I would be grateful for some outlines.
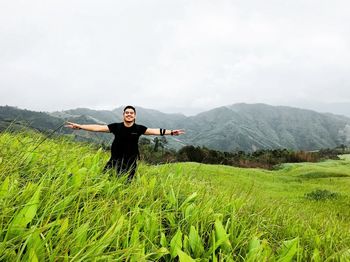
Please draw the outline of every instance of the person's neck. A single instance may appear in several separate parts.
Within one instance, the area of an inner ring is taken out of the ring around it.
[[[124,126],[129,127],[130,127],[135,123],[133,122],[128,122],[124,121]]]

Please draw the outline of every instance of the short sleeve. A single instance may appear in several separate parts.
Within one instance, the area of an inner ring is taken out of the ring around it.
[[[139,125],[138,127],[138,131],[139,135],[143,135],[146,131],[147,129],[148,128],[142,125]]]
[[[119,124],[117,123],[113,123],[108,125],[107,125],[109,129],[110,132],[114,134],[116,134],[118,129]]]

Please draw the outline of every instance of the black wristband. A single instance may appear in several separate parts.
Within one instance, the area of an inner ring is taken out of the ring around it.
[[[175,135],[174,134],[173,130],[171,130],[171,136]]]

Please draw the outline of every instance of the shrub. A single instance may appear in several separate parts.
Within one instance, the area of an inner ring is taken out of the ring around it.
[[[306,193],[305,196],[306,199],[318,201],[329,200],[337,198],[341,195],[340,194],[335,192],[330,192],[332,191],[326,190],[317,189],[309,193]]]

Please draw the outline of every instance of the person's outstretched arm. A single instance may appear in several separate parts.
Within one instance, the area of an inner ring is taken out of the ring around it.
[[[174,136],[180,135],[185,133],[184,130],[180,129],[174,130],[170,130],[158,128],[147,128],[147,129],[144,134],[147,135],[176,135]]]
[[[67,122],[67,125],[64,126],[70,128],[75,129],[79,129],[88,131],[99,132],[110,132],[110,131],[107,125],[99,125],[95,124],[83,125],[71,122]]]

